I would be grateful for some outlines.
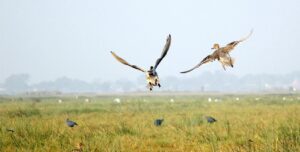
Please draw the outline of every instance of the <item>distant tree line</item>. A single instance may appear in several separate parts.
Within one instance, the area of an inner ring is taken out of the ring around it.
[[[203,92],[207,91],[230,92],[237,92],[279,90],[283,90],[296,91],[300,89],[300,72],[295,72],[283,75],[268,74],[248,75],[240,77],[235,75],[222,72],[204,72],[195,77],[185,78],[180,78],[172,76],[161,78],[162,88],[154,90],[157,91],[192,91]],[[122,79],[114,81],[92,82],[87,82],[80,80],[64,77],[58,78],[53,81],[45,81],[34,84],[29,84],[30,76],[27,74],[16,74],[8,77],[0,86],[0,94],[9,94],[29,92],[67,92],[65,93],[74,92],[94,92],[98,93],[115,92],[126,92],[147,91],[144,77],[139,77],[134,81],[126,79]]]

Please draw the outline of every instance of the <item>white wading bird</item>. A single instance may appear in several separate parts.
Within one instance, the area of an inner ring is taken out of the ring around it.
[[[111,51],[111,54],[120,62],[124,64],[140,71],[146,74],[147,86],[152,92],[153,86],[156,86],[161,87],[159,80],[158,74],[157,74],[156,70],[159,64],[166,55],[169,49],[171,42],[171,35],[169,35],[166,41],[166,43],[164,47],[160,58],[157,59],[154,66],[150,66],[150,70],[147,71],[135,65],[133,65],[129,63],[120,57],[115,54],[115,53]]]
[[[230,57],[229,53],[236,47],[239,43],[244,41],[250,37],[253,31],[252,29],[251,32],[245,37],[239,40],[235,41],[232,42],[223,47],[220,47],[219,44],[215,43],[211,49],[216,51],[204,58],[201,62],[191,69],[186,71],[180,72],[183,73],[187,73],[199,67],[203,64],[207,64],[206,63],[215,61],[217,59],[222,65],[224,70],[226,70],[225,66],[229,66],[233,67],[234,61],[234,59]]]

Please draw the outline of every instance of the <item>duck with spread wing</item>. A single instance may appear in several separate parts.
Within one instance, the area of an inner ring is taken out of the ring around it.
[[[221,63],[224,70],[226,70],[225,66],[233,67],[234,61],[234,60],[229,54],[239,43],[244,41],[250,37],[253,31],[252,29],[251,32],[245,37],[239,40],[229,43],[225,46],[224,47],[220,47],[220,45],[216,43],[215,43],[211,49],[215,51],[211,54],[207,56],[199,63],[194,67],[186,71],[180,72],[181,73],[187,73],[199,67],[204,64],[217,60]]]
[[[117,55],[113,52],[111,50],[111,53],[116,60],[117,58],[117,60],[125,65],[129,66],[144,73],[145,73],[147,82],[147,86],[152,92],[153,87],[156,86],[161,87],[158,75],[156,71],[157,68],[160,63],[166,55],[170,47],[171,41],[171,36],[170,34],[167,38],[166,43],[164,47],[161,55],[156,61],[154,66],[150,66],[150,69],[147,71],[140,67],[136,65],[133,65],[129,63],[125,60]]]

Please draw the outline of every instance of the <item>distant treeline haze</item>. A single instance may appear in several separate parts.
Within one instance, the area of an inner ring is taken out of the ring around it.
[[[258,75],[247,75],[240,77],[235,75],[222,72],[204,72],[195,77],[180,78],[172,76],[166,77],[162,77],[161,80],[162,88],[154,90],[157,91],[201,91],[236,92],[259,91],[296,91],[300,89],[300,72],[295,72],[283,75],[260,74]],[[64,77],[58,78],[53,81],[47,81],[31,84],[29,82],[31,77],[27,74],[16,74],[8,77],[2,84],[0,82],[0,94],[9,94],[29,92],[67,92],[65,93],[74,92],[95,92],[99,93],[114,92],[128,92],[147,91],[145,79],[142,75],[135,80],[121,79],[114,81],[87,82],[85,81]]]

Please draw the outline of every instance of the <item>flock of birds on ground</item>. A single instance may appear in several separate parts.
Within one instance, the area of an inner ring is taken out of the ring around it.
[[[66,124],[67,126],[72,128],[76,126],[78,126],[78,124],[74,121],[73,121],[68,118],[66,120]],[[210,116],[203,116],[203,117],[207,122],[208,123],[213,123],[217,121],[216,119]],[[161,118],[159,119],[155,119],[154,121],[154,125],[157,126],[161,126],[164,120],[165,119]],[[6,131],[10,131],[12,130],[8,130]]]

